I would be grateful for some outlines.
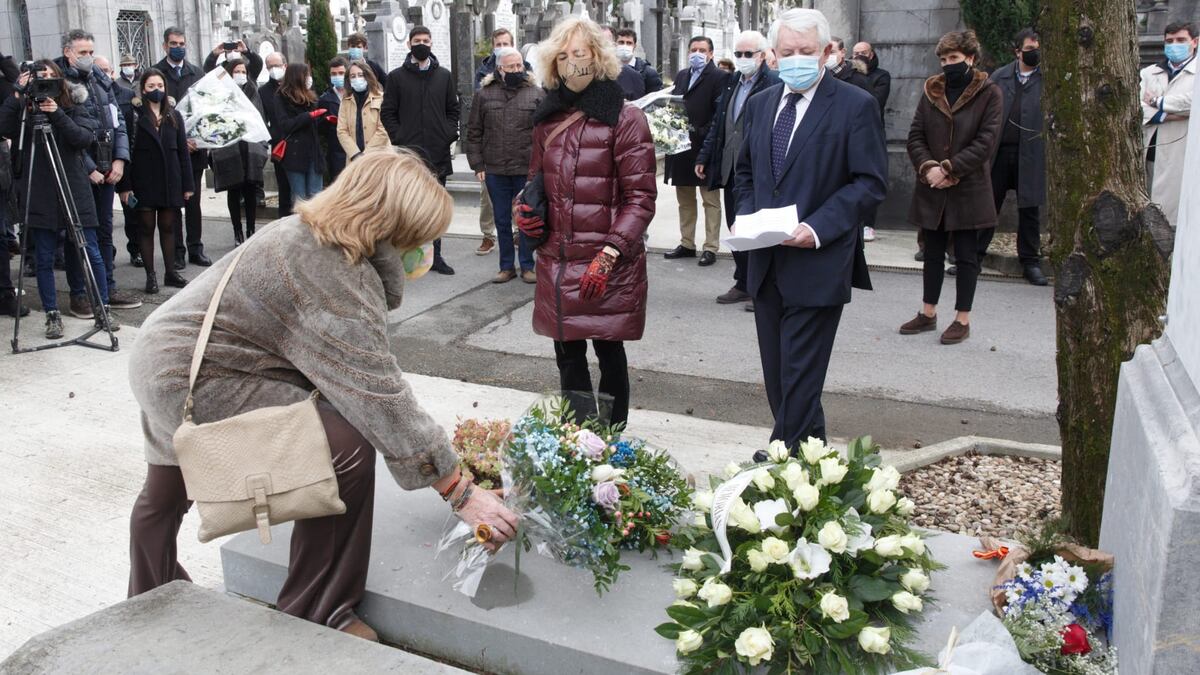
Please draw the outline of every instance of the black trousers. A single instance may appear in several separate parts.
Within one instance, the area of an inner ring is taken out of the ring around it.
[[[578,421],[597,415],[604,420],[607,401],[597,402],[594,396],[587,356],[587,340],[554,342],[556,359],[560,375],[560,386],[564,395],[571,403]],[[611,424],[625,424],[628,419],[630,388],[627,360],[623,342],[617,341],[593,340],[592,344],[598,360],[600,372],[599,392],[602,397],[611,397]]]
[[[286,171],[280,162],[271,160],[275,174],[278,194],[278,217],[282,218],[292,215],[293,201],[290,184],[287,178]]]
[[[980,264],[977,256],[979,234],[985,230],[956,230],[952,234],[943,229],[933,230],[925,229],[925,254],[923,270],[923,302],[932,305],[937,305],[939,301],[945,273],[943,262],[949,241],[952,239],[957,270],[956,281],[956,297],[955,310],[964,312],[971,311],[978,278],[980,271]]]
[[[745,251],[734,251],[733,256],[735,264],[734,278],[735,282],[735,288],[744,292],[747,290],[747,269],[749,253]],[[725,217],[728,228],[732,231],[733,224],[737,213],[736,208],[737,204],[736,194],[733,188],[733,182],[731,179],[723,190],[724,196]]]
[[[124,222],[124,232],[127,240],[126,249],[130,256],[140,254],[140,245],[139,222],[136,213],[127,204],[121,203]]]
[[[1005,145],[999,148],[991,173],[994,200],[997,213],[1002,209],[1008,190],[1018,190],[1019,170],[1019,146]],[[1027,266],[1040,264],[1040,211],[1038,206],[1018,208],[1018,231],[1017,242],[1018,256],[1022,265]],[[978,246],[978,261],[982,262],[995,232],[994,228],[980,231]]]
[[[754,300],[757,335],[768,401],[775,421],[771,439],[784,441],[788,446],[794,446],[811,436],[826,439],[826,423],[821,401],[822,392],[843,306],[817,307],[798,307],[788,306],[778,289],[775,273],[771,268]]]
[[[208,158],[207,150],[199,150],[190,154],[194,191],[192,197],[185,202],[184,212],[185,217],[176,222],[176,235],[175,250],[177,258],[186,254],[195,255],[203,253],[201,200],[203,187],[202,181]],[[186,226],[186,237],[184,232]]]

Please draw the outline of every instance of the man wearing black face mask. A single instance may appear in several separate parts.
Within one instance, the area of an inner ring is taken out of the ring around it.
[[[529,80],[521,53],[510,47],[496,49],[496,70],[481,80],[481,85],[473,100],[466,129],[466,152],[469,163],[477,178],[485,184],[492,203],[498,237],[499,269],[493,283],[504,283],[515,279],[518,274],[513,255],[512,202],[525,185],[530,161],[533,127],[533,114],[545,96],[545,92]],[[524,234],[518,234],[520,278],[527,283],[536,283],[533,253]]]
[[[410,53],[403,64],[389,73],[386,81],[380,117],[393,145],[410,148],[422,156],[443,185],[452,171],[451,145],[459,138],[460,106],[456,88],[450,71],[440,66],[438,59],[432,53],[432,38],[430,30],[423,26],[415,26],[410,32],[409,42]],[[453,275],[454,271],[441,256],[441,239],[434,241],[435,256],[432,270],[440,274]]]
[[[1013,41],[1017,59],[993,72],[991,80],[999,86],[1004,95],[1004,126],[991,175],[996,211],[1000,212],[1010,188],[1017,193],[1019,221],[1017,242],[1019,259],[1024,269],[1024,278],[1033,285],[1044,286],[1048,283],[1040,267],[1040,227],[1039,210],[1045,201],[1045,151],[1042,130],[1040,46],[1037,34],[1030,28],[1019,32]],[[994,233],[994,228],[980,232],[978,260],[982,261]]]

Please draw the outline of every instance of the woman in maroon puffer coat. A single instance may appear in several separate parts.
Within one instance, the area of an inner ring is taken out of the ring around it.
[[[591,339],[600,364],[599,394],[612,397],[612,423],[625,423],[628,417],[629,384],[624,342],[641,339],[645,323],[647,288],[644,234],[654,214],[656,196],[654,147],[646,118],[638,108],[626,105],[616,78],[621,69],[613,49],[593,21],[573,18],[558,25],[538,51],[541,62],[538,72],[548,93],[535,114],[530,177],[543,173],[547,207],[547,223],[533,215],[527,207],[521,206],[517,223],[529,237],[548,237],[538,250],[536,295],[533,322],[535,332],[553,339],[563,393],[591,394],[592,386],[587,361],[587,339]],[[584,396],[568,396],[575,406],[580,417],[597,412]],[[576,111],[584,113],[546,146],[546,138]]]

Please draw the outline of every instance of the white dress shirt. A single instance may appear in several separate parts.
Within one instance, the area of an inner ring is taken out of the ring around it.
[[[808,89],[802,92],[794,92],[785,84],[783,94],[774,119],[777,122],[780,115],[789,101],[789,94],[796,93],[801,94],[801,99],[795,103],[796,111],[792,131],[789,137],[788,148],[790,152],[790,144],[794,140],[796,131],[800,125],[827,69],[823,67],[821,73],[816,82]],[[801,222],[800,226],[808,229],[812,234],[814,242],[814,249],[819,249],[821,245],[819,237],[813,228],[805,222]]]

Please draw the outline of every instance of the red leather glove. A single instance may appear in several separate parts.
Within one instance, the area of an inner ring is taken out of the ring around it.
[[[332,125],[337,125],[338,121],[338,117],[335,115],[327,115],[323,118],[326,122]]]
[[[541,237],[544,231],[545,223],[541,218],[533,214],[532,207],[524,204],[517,204],[515,217],[519,230],[527,236],[535,238]]]
[[[314,110],[309,113],[310,118],[315,119],[324,115],[327,113],[327,109],[323,108],[319,108]]]
[[[585,300],[591,300],[601,298],[606,290],[610,274],[617,259],[604,251],[596,255],[582,278],[580,288],[580,297]]]

